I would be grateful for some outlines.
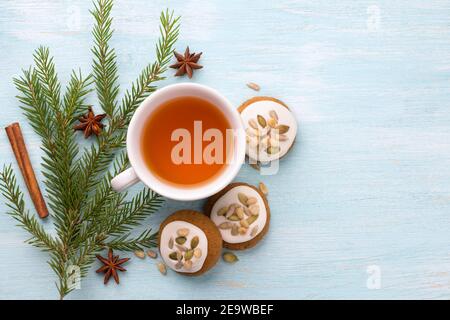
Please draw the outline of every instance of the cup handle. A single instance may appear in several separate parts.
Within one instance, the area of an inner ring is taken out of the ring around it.
[[[140,181],[134,169],[133,168],[129,168],[119,174],[111,180],[111,185],[114,190],[118,192],[121,192],[135,184]]]

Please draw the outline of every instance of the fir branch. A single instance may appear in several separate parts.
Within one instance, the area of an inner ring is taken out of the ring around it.
[[[131,90],[127,90],[123,99],[122,100],[120,115],[123,121],[128,122],[136,109],[140,104],[155,88],[152,84],[157,81],[165,79],[162,75],[167,69],[174,49],[174,45],[178,39],[179,31],[179,23],[180,17],[174,17],[173,11],[171,13],[167,10],[161,13],[160,20],[160,37],[156,49],[156,61],[152,64],[147,65],[133,84]]]
[[[49,264],[52,269],[57,275],[59,279],[59,283],[57,287],[61,297],[70,292],[67,287],[67,278],[66,267],[63,256],[61,243],[57,240],[51,237],[43,228],[37,220],[34,215],[32,215],[25,209],[25,205],[22,193],[17,185],[14,173],[10,165],[8,166],[4,166],[2,171],[0,174],[0,190],[7,201],[7,206],[12,210],[8,212],[18,223],[18,226],[21,227],[28,232],[31,236],[26,242],[47,252],[50,252],[51,257]]]
[[[129,201],[125,202],[117,211],[116,215],[111,219],[111,224],[105,233],[109,236],[113,235],[118,236],[121,234],[128,232],[134,227],[139,225],[142,220],[159,209],[163,201],[162,197],[158,194],[147,188],[145,188]]]
[[[83,78],[80,72],[73,72],[61,105],[60,96],[60,86],[58,82],[53,60],[50,56],[48,49],[41,47],[35,51],[34,58],[37,67],[24,72],[24,77],[15,80],[16,86],[22,93],[21,101],[26,114],[32,125],[41,137],[43,141],[43,149],[45,153],[43,160],[43,173],[46,180],[46,188],[49,200],[49,207],[52,209],[62,253],[53,257],[49,263],[60,279],[58,290],[64,293],[65,267],[69,257],[70,243],[76,235],[77,225],[79,218],[79,211],[74,209],[74,205],[83,191],[78,189],[73,180],[75,169],[72,164],[78,152],[78,147],[74,140],[72,125],[84,106],[84,99],[90,91],[91,76]]]
[[[152,232],[151,228],[150,229],[143,232],[139,235],[137,237],[133,237],[128,234],[123,235],[112,240],[106,243],[107,247],[115,250],[126,251],[131,251],[140,250],[143,248],[149,248],[157,246],[157,234]]]
[[[79,266],[81,274],[80,275],[82,278],[86,276],[90,266],[91,266],[95,259],[95,254],[99,252],[104,249],[104,245],[99,245],[99,240],[97,237],[93,237],[86,240],[79,249],[77,254],[73,257],[72,261],[73,265]]]
[[[52,56],[51,58],[47,47],[40,46],[35,52],[33,56],[36,66],[37,74],[40,81],[42,85],[42,90],[46,97],[49,105],[53,111],[57,118],[57,119],[61,117],[60,102],[60,96],[61,86],[59,82],[56,74],[54,61]]]
[[[127,194],[126,192],[118,193],[112,190],[110,180],[111,182],[112,177],[125,170],[128,163],[126,152],[122,151],[112,164],[114,169],[112,173],[108,172],[98,183],[92,195],[88,200],[82,209],[83,215],[83,220],[89,223],[82,231],[80,227],[79,245],[82,245],[82,242],[102,232],[102,228],[99,220],[102,215],[108,217],[109,212],[104,212],[104,208],[113,207],[115,211],[118,206],[125,201]],[[116,207],[111,206],[112,203],[117,203]],[[103,220],[108,222],[108,218]]]
[[[21,93],[15,97],[21,102],[21,107],[34,131],[41,137],[45,153],[52,153],[54,148],[53,138],[54,126],[52,119],[52,113],[46,102],[46,99],[41,88],[37,73],[31,66],[28,70],[22,70],[23,76],[13,79],[16,89]]]
[[[111,189],[111,178],[124,170],[128,164],[128,160],[125,151],[115,160],[113,174],[107,174],[98,185],[94,196],[86,208],[84,219],[90,222],[90,226],[85,231],[84,239],[95,234],[102,234],[106,237],[117,236],[121,234],[129,232],[133,227],[138,226],[143,219],[155,212],[160,208],[164,200],[160,195],[147,188],[145,188],[130,200],[126,201],[127,192],[118,193]],[[111,217],[111,212],[115,213]]]
[[[40,83],[38,73],[35,69],[30,67],[28,70],[23,70],[23,76],[13,80],[20,93],[17,97],[26,116],[33,129],[42,138],[42,148],[45,154],[43,158],[44,175],[46,179],[47,191],[49,194],[50,201],[49,205],[52,210],[56,211],[60,209],[57,204],[61,189],[51,187],[52,183],[59,185],[58,170],[58,163],[54,156],[58,147],[55,138],[56,126],[53,120],[54,114],[48,105],[46,97],[44,93],[45,91]]]
[[[83,114],[85,113],[87,106],[85,103],[85,99],[88,94],[94,90],[89,88],[93,80],[92,75],[88,75],[87,77],[83,78],[81,71],[80,69],[78,72],[72,71],[71,77],[65,93],[63,101],[64,105],[64,110],[68,121],[67,125],[70,126]]]
[[[68,283],[68,276],[67,272],[66,263],[64,259],[60,257],[52,257],[49,261],[48,263],[53,271],[57,276],[58,277],[58,281],[56,284],[56,286],[60,296],[60,299],[62,299],[73,290],[69,290]]]
[[[93,145],[83,153],[82,157],[77,162],[77,171],[79,175],[78,179],[81,189],[85,190],[86,196],[90,195],[90,194],[101,179],[99,176],[109,168],[117,150],[125,146],[125,141],[126,133],[122,132],[114,135],[113,133],[99,136],[99,142],[97,145]],[[88,197],[85,197],[79,204],[79,208],[83,208]],[[107,131],[111,130],[113,124],[110,124]]]
[[[26,242],[43,250],[48,251],[52,250],[57,251],[59,250],[59,246],[56,240],[51,237],[42,227],[38,222],[35,217],[28,212],[25,208],[25,203],[23,199],[23,195],[17,184],[15,175],[10,164],[9,166],[4,166],[0,174],[0,190],[1,192],[8,202],[6,203],[10,210],[8,213],[10,215],[17,221],[19,226],[26,230],[31,236]]]
[[[72,199],[74,192],[74,185],[72,180],[73,172],[71,166],[78,152],[78,147],[74,140],[73,134],[73,130],[70,126],[73,120],[72,115],[73,105],[68,105],[62,110],[60,99],[60,86],[55,69],[55,65],[48,49],[40,46],[35,52],[34,57],[39,83],[46,98],[47,105],[51,107],[55,118],[54,149],[48,157],[53,160],[45,166],[47,172],[47,176],[52,183],[47,183],[47,188],[52,196],[55,212],[60,213],[61,224],[57,225],[58,229],[67,228],[67,223],[65,213],[71,209],[73,204]],[[74,97],[73,100],[77,101],[79,97]],[[68,94],[73,94],[73,92],[68,91]],[[78,89],[75,95],[79,93]],[[70,100],[69,96],[66,100]]]
[[[100,104],[103,109],[109,117],[113,116],[116,106],[116,98],[119,92],[119,86],[117,82],[118,77],[117,73],[116,56],[114,49],[110,47],[108,43],[112,36],[113,32],[111,28],[112,18],[110,15],[113,4],[113,0],[101,0],[94,4],[94,9],[91,13],[96,22],[92,32],[94,37],[94,46],[91,51],[94,55],[93,66],[97,93]]]
[[[74,181],[77,171],[73,164],[78,153],[78,146],[75,141],[72,125],[75,120],[75,116],[84,105],[84,98],[89,93],[90,75],[85,79],[79,74],[73,72],[64,98],[64,105],[61,107],[60,94],[60,89],[53,59],[46,48],[40,46],[34,54],[38,78],[46,98],[47,105],[51,105],[55,120],[55,126],[54,141],[55,147],[51,156],[51,163],[43,163],[44,173],[47,179],[47,189],[50,200],[50,206],[54,212],[55,223],[58,234],[64,245],[64,250],[69,250],[71,242],[75,234],[80,214],[78,209],[79,199],[84,190],[79,188]]]

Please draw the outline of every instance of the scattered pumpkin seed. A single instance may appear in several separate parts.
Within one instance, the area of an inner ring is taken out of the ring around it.
[[[157,254],[156,252],[152,250],[148,250],[147,253],[147,254],[150,258],[155,259],[157,258]]]
[[[269,146],[266,150],[267,154],[276,154],[280,152],[280,148],[279,147],[275,147]]]
[[[177,261],[179,260],[178,257],[178,252],[173,251],[175,252],[170,253],[169,256],[170,259]]]
[[[249,207],[249,211],[250,211],[252,215],[258,215],[259,213],[259,211],[260,209],[258,204],[254,204]]]
[[[272,117],[273,118],[269,118],[268,122],[267,120],[268,125],[272,128],[276,128],[276,127],[278,123],[276,119]]]
[[[260,115],[257,115],[257,119],[259,124],[262,128],[265,128],[267,125],[267,123],[264,117]]]
[[[235,214],[231,215],[230,217],[226,218],[231,221],[238,221],[241,219]]]
[[[271,110],[269,113],[270,117],[271,117],[277,120],[279,119],[278,115],[275,110]]]
[[[238,192],[238,198],[240,202],[244,205],[246,205],[248,199],[246,195],[244,193],[240,192],[239,194]]]
[[[246,219],[246,220],[249,225],[250,225],[257,220],[258,216],[259,215],[253,215],[249,217]]]
[[[257,198],[255,197],[250,197],[249,199],[248,197],[247,204],[246,202],[247,206],[248,206],[252,205],[256,203],[257,203]]]
[[[260,182],[259,185],[259,190],[265,195],[269,194],[268,193],[268,189],[266,185],[262,182]]]
[[[255,120],[254,119],[250,119],[248,122],[249,126],[256,130],[258,129],[258,126]]]
[[[192,261],[190,260],[186,261],[184,263],[184,268],[188,270],[190,270],[192,267]]]
[[[290,127],[286,125],[279,125],[275,128],[278,129],[279,134],[283,134],[287,133]]]
[[[141,250],[138,250],[134,251],[135,256],[141,259],[144,259],[145,257],[145,252]]]
[[[191,240],[191,249],[194,249],[198,246],[199,242],[199,238],[198,236],[194,236]]]
[[[196,248],[195,250],[194,248],[194,253],[193,253],[195,258],[200,258],[202,256],[202,252],[200,248]]]
[[[250,83],[247,83],[247,86],[251,89],[257,91],[261,90],[260,89],[260,86],[257,84],[252,82],[248,82]]]
[[[258,171],[260,171],[260,167],[259,163],[250,163],[250,166],[254,169]]]
[[[238,207],[237,209],[236,207],[235,214],[240,218],[238,219],[243,219],[244,217],[244,211],[242,207]]]
[[[225,206],[218,210],[217,214],[218,216],[222,216],[226,214],[228,210],[228,206]]]
[[[187,239],[185,236],[180,236],[176,238],[175,241],[176,243],[181,245],[185,243]]]
[[[194,250],[190,249],[192,250],[188,250],[185,254],[184,257],[185,261],[190,260],[193,256]]]
[[[177,230],[177,235],[181,237],[186,237],[189,233],[189,229],[187,228],[181,228]]]
[[[250,236],[251,235],[253,237],[257,234],[259,227],[258,229],[258,225],[256,225],[256,226],[252,228]]]
[[[235,236],[236,235],[238,234],[238,228],[239,228],[237,224],[233,224],[231,231],[231,235]]]
[[[158,264],[157,262],[157,267],[161,274],[166,275],[167,271],[167,269],[164,263],[160,262]]]
[[[172,249],[174,245],[174,241],[173,237],[171,237],[168,244],[169,249]]]
[[[229,252],[225,252],[223,255],[223,260],[228,263],[234,263],[238,261],[239,260],[237,256],[233,253]]]

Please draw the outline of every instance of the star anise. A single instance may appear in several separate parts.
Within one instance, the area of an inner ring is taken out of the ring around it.
[[[104,265],[95,272],[100,273],[102,272],[105,273],[104,280],[104,284],[107,284],[112,275],[114,279],[117,284],[119,284],[119,278],[117,270],[124,272],[127,270],[121,266],[124,263],[131,259],[127,258],[119,259],[119,255],[115,256],[114,257],[112,249],[109,249],[108,256],[108,258],[105,258],[99,255],[96,255],[97,259],[101,261]]]
[[[195,69],[199,69],[203,67],[197,63],[200,58],[202,54],[202,52],[198,53],[199,54],[194,53],[190,53],[189,47],[187,47],[185,51],[184,55],[181,54],[175,51],[174,50],[174,54],[178,62],[170,66],[170,68],[178,69],[178,70],[175,75],[176,76],[181,76],[185,74],[187,74],[189,78],[192,78],[193,73]]]
[[[90,105],[88,108],[88,114],[84,115],[79,119],[80,123],[74,126],[74,130],[80,130],[84,131],[84,135],[86,139],[87,138],[93,133],[98,136],[105,125],[100,122],[106,117],[106,114],[102,114],[96,115],[93,113],[92,108]]]

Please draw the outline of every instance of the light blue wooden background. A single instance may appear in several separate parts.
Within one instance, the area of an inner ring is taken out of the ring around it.
[[[183,299],[304,298],[309,299],[366,298],[450,298],[450,2],[441,0],[425,1],[250,1],[173,1],[117,0],[113,13],[116,32],[112,41],[117,51],[122,88],[127,87],[145,64],[153,58],[160,10],[168,6],[182,16],[182,30],[177,48],[182,51],[188,43],[194,51],[204,51],[201,61],[206,67],[195,75],[194,81],[220,89],[236,106],[256,93],[244,86],[249,80],[262,85],[261,94],[280,98],[296,111],[300,126],[298,141],[293,151],[283,160],[278,175],[263,178],[246,165],[237,180],[255,183],[263,179],[270,189],[270,202],[273,215],[271,231],[256,249],[238,253],[240,261],[234,265],[219,264],[212,272],[200,278],[186,278],[171,272],[165,277],[159,274],[152,260],[133,259],[120,285],[103,286],[101,277],[92,271],[79,290],[70,295],[71,299]],[[67,81],[70,68],[78,66],[88,72],[90,64],[91,28],[90,1],[0,0],[0,88],[1,128],[16,119],[21,122],[35,168],[39,168],[40,158],[39,141],[19,111],[11,78],[30,64],[32,50],[41,44],[51,46],[62,81]],[[23,243],[27,236],[5,212],[3,199],[0,208],[0,298],[57,299],[53,273],[46,263],[47,255]],[[201,208],[202,203],[169,203],[148,223],[155,226],[170,213],[179,208]],[[367,268],[374,265],[381,269],[381,289],[369,289]],[[3,130],[0,136],[0,163],[15,162]],[[166,84],[181,81],[170,76]]]

